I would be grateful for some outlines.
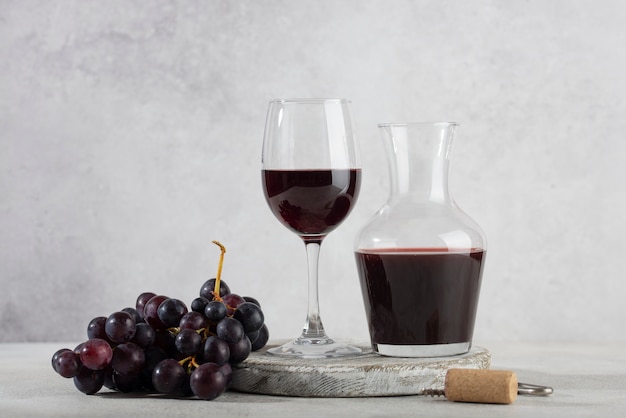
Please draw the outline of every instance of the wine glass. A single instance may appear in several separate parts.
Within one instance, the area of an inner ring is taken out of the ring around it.
[[[347,216],[353,207],[360,189],[361,172],[355,131],[350,111],[350,101],[343,99],[291,99],[287,100],[274,100],[269,103],[262,152],[262,182],[267,202],[273,213],[286,227],[300,236],[305,245],[308,264],[308,310],[302,334],[297,339],[267,351],[271,354],[309,358],[336,357],[361,354],[362,349],[334,341],[326,334],[320,317],[318,289],[318,265],[320,246],[326,235],[337,227]]]

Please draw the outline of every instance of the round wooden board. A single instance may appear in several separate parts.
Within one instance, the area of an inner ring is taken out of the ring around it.
[[[247,360],[234,367],[231,389],[243,392],[260,394],[309,397],[360,397],[414,395],[422,394],[425,389],[443,389],[446,371],[451,368],[463,368],[486,369],[490,368],[491,354],[486,348],[474,347],[467,354],[448,357],[426,358],[404,358],[386,357],[373,353],[370,348],[357,344],[364,349],[365,354],[356,357],[321,359],[294,359],[267,354],[265,350],[279,344],[272,344],[257,352],[253,352]]]

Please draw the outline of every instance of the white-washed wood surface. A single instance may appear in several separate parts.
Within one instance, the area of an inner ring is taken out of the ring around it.
[[[308,397],[358,397],[412,395],[422,394],[425,389],[443,389],[446,371],[451,368],[463,368],[486,369],[490,367],[491,355],[487,349],[480,347],[473,347],[468,354],[449,357],[427,358],[401,358],[385,357],[371,352],[370,348],[362,346],[367,353],[356,357],[325,359],[293,359],[266,354],[265,350],[278,344],[273,344],[260,351],[252,353],[247,360],[234,368],[231,389],[243,392],[260,394]]]

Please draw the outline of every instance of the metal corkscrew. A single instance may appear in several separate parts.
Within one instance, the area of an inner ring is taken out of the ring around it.
[[[445,396],[449,401],[483,403],[506,404],[513,403],[518,395],[547,396],[553,393],[552,387],[517,382],[517,375],[513,371],[481,369],[449,369],[446,375],[444,389],[424,389],[422,394],[428,396]]]

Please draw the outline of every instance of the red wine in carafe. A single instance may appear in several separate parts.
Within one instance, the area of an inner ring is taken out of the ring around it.
[[[451,252],[446,249],[400,249],[383,250],[360,250],[355,253],[372,344],[413,345],[422,345],[470,342],[472,338],[481,280],[481,267],[484,260],[484,252],[478,248],[464,252]]]

